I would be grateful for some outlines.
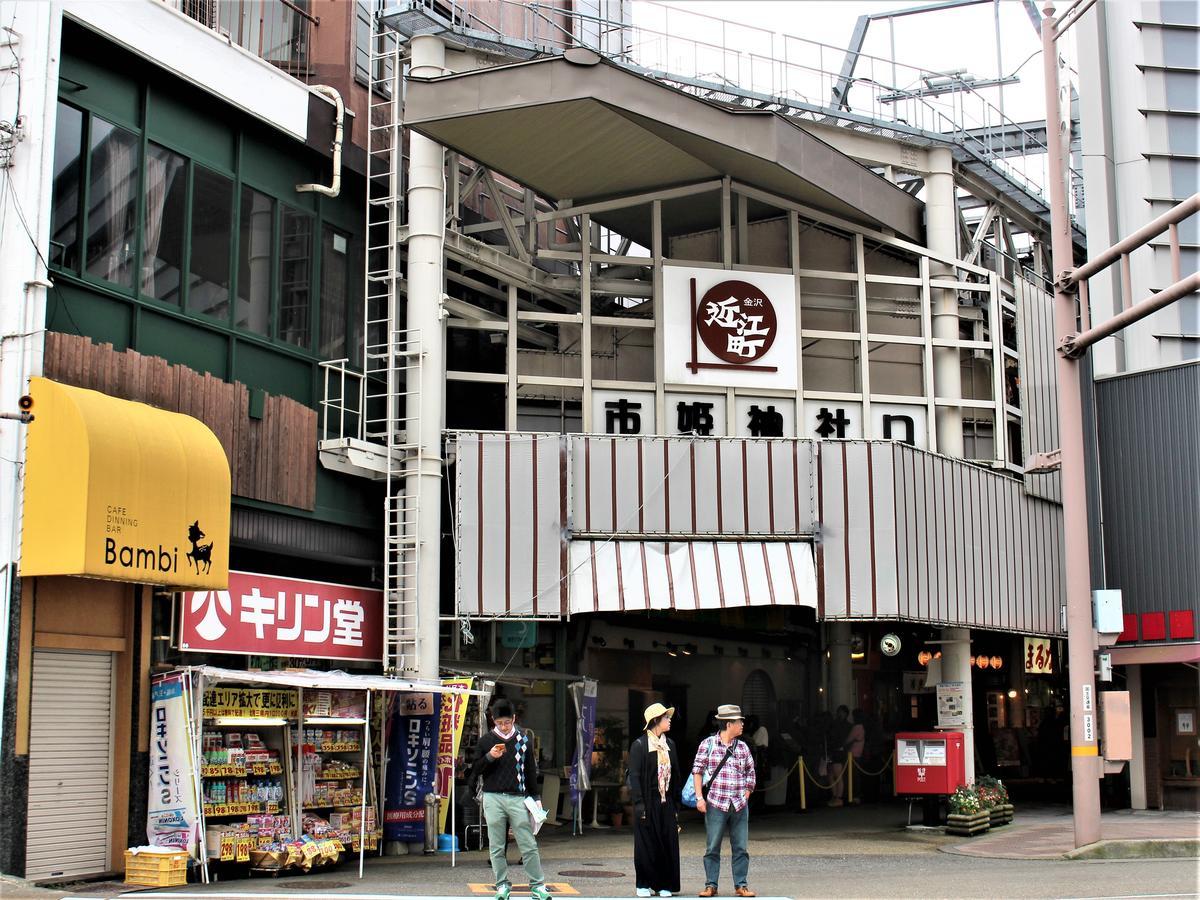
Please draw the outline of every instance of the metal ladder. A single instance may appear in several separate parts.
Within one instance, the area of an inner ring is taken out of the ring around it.
[[[419,335],[406,330],[401,271],[401,234],[404,206],[402,115],[402,57],[397,34],[376,19],[373,23],[369,57],[369,85],[364,326],[363,438],[386,446],[384,528],[384,630],[383,667],[386,672],[410,673],[416,670],[421,637],[417,599],[418,573],[418,508],[420,384],[422,354]]]

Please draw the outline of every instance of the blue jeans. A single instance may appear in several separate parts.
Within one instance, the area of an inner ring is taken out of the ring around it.
[[[735,887],[747,886],[749,855],[747,850],[749,809],[747,805],[739,811],[721,811],[710,805],[705,815],[707,841],[704,863],[706,885],[717,886],[720,868],[721,843],[726,829],[730,837],[732,873]]]

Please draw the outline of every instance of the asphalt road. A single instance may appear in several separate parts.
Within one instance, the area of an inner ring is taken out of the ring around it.
[[[750,884],[761,898],[1099,898],[1200,897],[1200,861],[1193,859],[1116,860],[1002,859],[967,856],[942,851],[964,841],[935,831],[905,831],[903,807],[845,809],[801,816],[783,815],[758,818],[752,822]],[[51,891],[0,881],[2,898],[138,898],[142,900],[276,900],[375,900],[423,897],[462,897],[491,900],[491,874],[486,852],[459,854],[453,869],[447,855],[386,857],[367,860],[364,879],[358,880],[356,862],[304,876],[241,878],[171,889],[133,891],[119,884],[77,884]],[[545,830],[539,839],[547,879],[562,897],[627,898],[635,896],[630,831],[592,831],[573,839],[568,826]],[[700,822],[685,820],[681,843],[683,896],[694,896],[703,886],[703,830]],[[726,843],[720,885],[721,897],[733,897]],[[524,875],[510,847],[513,881],[520,882]],[[1044,821],[1031,812],[1025,822]]]

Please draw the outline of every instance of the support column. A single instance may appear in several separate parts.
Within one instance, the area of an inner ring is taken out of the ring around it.
[[[958,259],[957,236],[957,201],[954,181],[952,152],[947,147],[928,150],[929,168],[926,179],[926,218],[927,244],[931,250],[947,258]],[[933,352],[935,396],[941,400],[961,400],[961,364],[957,347],[935,347]],[[959,340],[959,324],[957,291],[933,287],[931,291],[932,329],[934,339]],[[936,411],[936,429],[938,452],[958,458],[964,457],[961,408],[937,406]],[[953,268],[943,263],[930,260],[930,275],[933,280],[954,279]]]
[[[1091,600],[1087,499],[1080,364],[1059,352],[1056,361],[1061,461],[1060,471],[1063,515],[1063,564],[1066,592],[1073,826],[1076,848],[1101,840],[1100,765],[1097,743],[1094,675],[1096,640]],[[1067,151],[1069,123],[1061,102],[1057,23],[1051,2],[1045,6],[1041,29],[1048,154],[1048,182],[1051,210],[1052,268],[1055,286],[1055,334],[1061,338],[1077,331],[1077,294],[1063,278],[1074,268],[1074,253],[1067,197]]]
[[[851,664],[851,624],[844,622],[828,622],[826,626],[827,630],[827,647],[830,655],[828,661],[829,676],[828,680],[829,710],[835,712],[838,706],[844,705],[852,710],[857,706]]]
[[[0,412],[16,415],[18,398],[27,392],[28,378],[42,375],[50,275],[41,261],[49,255],[50,219],[54,155],[54,128],[61,44],[61,12],[56,4],[18,4],[5,0],[0,3],[0,22],[14,26],[20,35],[4,33],[6,77],[0,80],[0,108],[9,119],[20,106],[20,137],[14,144],[5,177],[4,215],[0,216],[0,240],[4,248],[0,279],[0,380],[4,388]],[[0,419],[0,677],[16,670],[18,659],[9,657],[10,604],[18,603],[22,589],[18,578],[24,486],[20,474],[24,463],[27,425],[12,418]],[[16,686],[6,677],[0,680],[0,710],[13,707],[6,691]],[[0,841],[0,871],[22,871],[6,867],[10,842]],[[12,746],[13,737],[3,731],[5,718],[0,712],[0,745]],[[0,815],[17,814],[15,809],[0,807]],[[23,221],[10,206],[24,210]]]
[[[1143,724],[1142,667],[1138,665],[1125,666],[1126,686],[1130,696],[1130,710],[1132,746],[1132,753],[1129,768],[1131,795],[1131,808],[1135,810],[1147,810],[1145,750]]]
[[[418,441],[419,464],[415,492],[418,504],[418,618],[420,637],[415,676],[426,680],[438,677],[439,644],[442,459],[442,435],[445,418],[445,334],[442,304],[444,293],[443,237],[445,201],[444,150],[440,145],[413,131],[409,132],[410,161],[409,165],[407,267],[407,329],[418,333],[423,357],[420,371]],[[420,35],[411,41],[411,75],[418,77],[445,75],[445,47],[440,38]]]
[[[960,682],[964,685],[963,702],[967,723],[960,727],[964,735],[964,770],[967,783],[972,785],[975,780],[975,755],[974,746],[973,701],[970,630],[965,628],[943,628],[941,632],[942,670],[942,682]]]

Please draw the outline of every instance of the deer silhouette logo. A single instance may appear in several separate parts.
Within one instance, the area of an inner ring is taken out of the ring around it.
[[[188,539],[192,545],[192,550],[186,554],[190,565],[194,565],[196,573],[200,575],[200,565],[204,565],[204,572],[208,573],[211,568],[211,556],[213,543],[199,544],[200,540],[206,536],[200,528],[197,520],[188,528]]]

